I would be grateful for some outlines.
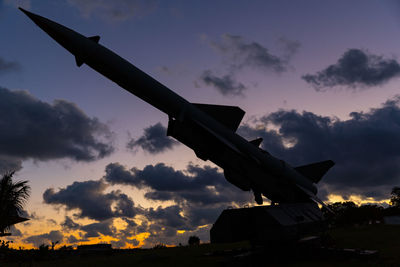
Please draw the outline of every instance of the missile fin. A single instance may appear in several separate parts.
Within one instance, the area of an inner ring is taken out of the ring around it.
[[[263,140],[263,138],[258,138],[250,141],[249,142],[257,147],[259,147]]]
[[[221,123],[228,128],[233,131],[236,131],[245,113],[243,110],[236,106],[213,105],[209,104],[203,104],[193,103],[195,106],[212,117],[216,120]]]
[[[81,67],[83,65],[84,61],[81,59],[77,57],[75,57],[76,61],[76,65],[79,67]],[[100,36],[96,35],[97,36],[86,37],[89,39],[95,42],[96,43],[98,43],[100,39]]]
[[[324,161],[301,166],[294,168],[295,170],[310,180],[314,183],[318,183],[321,179],[326,173],[335,163],[331,160],[326,160],[328,161]]]
[[[92,36],[87,38],[97,43],[99,42],[100,38],[100,36],[96,35],[97,36]]]
[[[77,57],[75,57],[76,64],[79,68],[80,67],[83,65],[84,61]]]

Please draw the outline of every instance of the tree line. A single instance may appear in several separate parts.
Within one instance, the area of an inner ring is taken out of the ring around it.
[[[374,204],[370,204],[358,205],[351,201],[337,202],[327,205],[333,212],[328,211],[325,207],[322,210],[324,216],[328,223],[333,226],[347,226],[352,225],[375,224],[384,222],[384,217],[389,216],[400,216],[400,187],[395,186],[391,192],[390,205],[385,208],[382,206]]]

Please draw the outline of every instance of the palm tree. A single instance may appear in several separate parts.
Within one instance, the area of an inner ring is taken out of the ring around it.
[[[15,171],[4,173],[4,175],[0,180],[0,233],[4,233],[5,230],[7,230],[14,224],[21,221],[23,218],[19,217],[22,213],[24,205],[28,199],[30,194],[30,187],[27,183],[29,181],[21,181],[13,182],[12,177]]]

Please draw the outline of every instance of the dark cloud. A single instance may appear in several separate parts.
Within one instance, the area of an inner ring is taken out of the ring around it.
[[[8,61],[0,57],[0,74],[3,74],[8,72],[17,71],[21,70],[21,67],[19,63],[14,61]]]
[[[199,177],[193,177],[171,167],[167,166],[163,163],[159,163],[155,165],[148,165],[142,170],[134,168],[128,170],[123,166],[117,163],[113,164],[109,164],[106,168],[106,170],[111,170],[115,169],[124,170],[126,177],[124,178],[112,176],[115,173],[106,171],[105,180],[113,184],[122,184],[131,185],[139,188],[148,187],[160,191],[171,191],[194,190],[208,185],[212,185],[222,182],[219,176],[223,177],[217,170],[217,168],[212,168],[208,166],[204,167],[214,175],[214,177],[205,176]],[[188,167],[188,172],[194,174],[195,171],[201,168],[190,164]]]
[[[65,220],[59,225],[61,225],[63,229],[70,230],[75,230],[80,228],[80,225],[79,224],[74,222],[69,216],[65,216]]]
[[[328,66],[327,68],[313,75],[309,74],[302,76],[305,81],[310,84],[318,91],[322,91],[324,87],[345,86],[349,88],[377,86],[378,85],[382,85],[391,79],[400,75],[400,64],[394,59],[386,59],[381,56],[370,54],[369,52],[358,49],[350,49],[345,52],[336,64]]]
[[[207,70],[205,71],[204,71],[200,78],[206,85],[214,87],[215,89],[223,95],[243,96],[243,91],[247,89],[242,83],[236,81],[234,75],[232,74],[225,75],[221,77],[219,77],[213,74],[211,70]]]
[[[63,236],[62,232],[58,231],[51,231],[48,233],[38,235],[34,235],[30,236],[29,237],[24,239],[24,242],[33,244],[34,245],[37,247],[38,247],[42,244],[50,244],[51,242],[55,242],[57,241],[62,242],[64,236]]]
[[[181,207],[177,205],[173,205],[165,208],[159,207],[156,209],[151,208],[147,211],[146,215],[148,219],[152,222],[156,221],[161,225],[164,227],[168,227],[176,229],[174,230],[181,229],[185,229],[186,227],[186,220],[188,220],[179,213],[183,212]]]
[[[143,149],[143,150],[152,154],[155,154],[163,152],[169,149],[171,149],[175,146],[179,144],[179,143],[166,135],[167,129],[160,123],[156,124],[144,129],[144,135],[136,139],[130,139],[127,145],[127,148],[133,151],[139,147]]]
[[[116,217],[134,217],[138,211],[134,206],[132,199],[118,190],[107,193],[103,192],[109,186],[102,181],[97,181],[89,180],[91,181],[75,182],[65,188],[61,188],[57,192],[52,188],[46,190],[43,195],[44,202],[48,204],[65,206],[67,210],[77,209],[81,212],[76,217],[83,218],[88,218],[96,220],[104,220]]]
[[[287,70],[288,62],[284,59],[278,56],[271,54],[267,48],[260,44],[256,42],[246,42],[242,36],[235,35],[225,34],[222,37],[222,42],[211,42],[212,46],[214,47],[224,55],[228,61],[232,70],[236,70],[241,69],[245,67],[250,67],[258,69],[271,71],[278,72],[282,72]]]
[[[12,171],[18,171],[18,170],[22,169],[22,161],[20,158],[4,155],[0,155],[0,172],[1,174]]]
[[[135,170],[136,169],[128,170],[122,165],[118,163],[111,163],[106,166],[105,171],[106,172],[105,179],[108,182],[113,185],[117,184],[132,185],[141,188],[140,182],[136,181],[136,180],[131,172]]]
[[[112,134],[107,126],[95,118],[90,118],[74,104],[63,100],[57,100],[52,104],[41,101],[25,91],[11,91],[4,88],[0,88],[0,113],[8,116],[0,116],[0,126],[2,130],[0,133],[0,158],[5,159],[0,166],[3,170],[21,168],[21,161],[26,159],[45,160],[68,158],[78,161],[92,161],[106,156],[113,152],[112,139]]]
[[[67,0],[71,5],[76,6],[84,17],[88,17],[94,14],[97,16],[113,21],[124,20],[134,17],[141,17],[150,13],[157,7],[157,1],[153,0],[115,0],[111,1],[105,0]]]
[[[246,68],[250,68],[260,70],[264,72],[269,71],[280,73],[288,70],[290,58],[298,51],[300,44],[298,41],[294,41],[281,37],[278,42],[285,53],[281,56],[273,55],[268,49],[259,43],[255,42],[248,42],[241,36],[235,35],[223,34],[220,42],[211,41],[210,45],[218,51],[220,55],[222,55],[224,64],[226,65],[228,74],[221,76],[217,76],[210,70],[206,70],[201,74],[200,79],[203,83],[214,88],[223,95],[244,96],[244,91],[248,88],[242,83],[237,81],[236,76],[239,72]],[[199,85],[195,82],[196,87]]]
[[[112,222],[114,221],[110,220],[106,220],[98,223],[94,223],[86,225],[80,227],[80,231],[81,230],[85,232],[84,238],[97,237],[101,235],[110,236],[114,236],[114,235],[116,231],[115,227],[113,227]]]
[[[72,243],[70,244],[76,243],[81,241],[74,236],[75,235],[70,235],[67,239],[67,243]]]
[[[379,108],[372,109],[367,112],[352,112],[349,120],[320,116],[310,112],[284,111],[275,112],[261,118],[259,122],[264,126],[273,125],[279,128],[279,130],[267,130],[258,125],[257,129],[248,125],[242,126],[239,131],[241,135],[251,138],[259,136],[264,138],[263,148],[269,151],[272,155],[285,160],[294,166],[330,159],[336,162],[335,166],[330,170],[320,183],[323,188],[322,192],[344,195],[356,194],[365,197],[373,197],[377,199],[388,198],[392,187],[400,183],[400,110],[399,106],[400,96],[385,103]]]
[[[248,195],[227,182],[222,173],[219,172],[217,168],[213,168],[209,166],[201,167],[194,165],[189,165],[185,171],[176,170],[162,163],[154,165],[148,165],[142,170],[134,168],[129,170],[117,163],[111,163],[106,168],[105,180],[112,184],[121,184],[130,185],[139,188],[146,188],[151,190],[144,195],[148,199],[165,201],[168,200],[173,200],[177,203],[187,202],[205,205],[210,205],[218,203],[222,203],[229,205],[234,202],[245,203],[249,200]]]

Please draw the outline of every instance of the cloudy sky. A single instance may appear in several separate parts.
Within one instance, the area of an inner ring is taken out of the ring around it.
[[[398,1],[357,0],[313,1],[232,1],[88,0],[25,1],[1,0],[0,7],[0,99],[0,171],[16,170],[15,179],[28,180],[33,192],[26,206],[26,215],[32,220],[13,229],[15,246],[31,247],[55,241],[70,245],[108,241],[116,247],[150,246],[160,242],[168,244],[186,243],[189,236],[194,234],[207,242],[209,228],[224,208],[253,204],[253,196],[236,188],[225,180],[220,169],[211,163],[198,160],[191,150],[166,136],[167,115],[120,88],[85,65],[76,68],[74,57],[52,40],[15,7],[20,6],[65,25],[87,36],[101,35],[100,42],[191,102],[238,106],[247,112],[237,133],[248,139],[264,137],[263,148],[294,166],[332,158],[336,163],[319,185],[319,196],[326,201],[348,199],[360,202],[385,202],[389,196],[392,187],[400,184],[400,13]]]

